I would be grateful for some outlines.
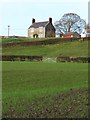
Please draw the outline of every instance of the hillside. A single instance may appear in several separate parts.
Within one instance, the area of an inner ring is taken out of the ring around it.
[[[2,102],[3,109],[2,113],[3,117],[8,118],[6,117],[13,118],[35,118],[33,117],[40,118],[87,118],[88,116],[88,63],[74,63],[64,62],[66,63],[54,62],[49,63],[47,62],[30,62],[24,61],[26,62],[16,61],[13,62],[9,61],[4,61],[2,62],[3,84],[3,95],[2,93],[3,99],[3,104]],[[88,41],[78,41],[74,40],[76,41],[60,42],[62,43],[43,45],[26,45],[16,44],[8,46],[3,46],[2,50],[2,54],[5,55],[20,55],[39,56],[56,58],[58,56],[88,56]],[[3,44],[7,44],[7,41],[6,43]],[[21,43],[24,41],[20,42]]]
[[[31,55],[29,56],[39,55],[45,57],[50,57],[54,58],[58,56],[88,56],[88,41],[75,41],[71,42],[67,42],[55,44],[51,45],[53,44],[48,45],[44,45],[32,46],[23,46],[16,44],[18,45],[13,46],[3,47],[2,52],[3,55]]]

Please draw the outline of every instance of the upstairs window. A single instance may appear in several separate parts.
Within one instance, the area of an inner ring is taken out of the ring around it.
[[[30,28],[30,31],[33,32],[34,32],[34,28]]]
[[[42,32],[43,31],[43,27],[39,27],[39,32]]]

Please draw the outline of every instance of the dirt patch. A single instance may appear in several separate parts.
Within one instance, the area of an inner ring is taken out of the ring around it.
[[[84,89],[75,90],[71,89],[68,92],[62,93],[52,96],[47,96],[36,99],[31,103],[27,105],[27,108],[22,112],[21,113],[17,111],[15,111],[15,109],[12,105],[7,112],[8,113],[3,113],[3,117],[6,118],[17,118],[15,117],[20,118],[88,118],[88,105],[89,107],[88,100],[88,90]]]

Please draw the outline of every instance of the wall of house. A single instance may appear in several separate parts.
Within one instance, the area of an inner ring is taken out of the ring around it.
[[[53,23],[50,23],[46,26],[45,31],[45,37],[55,37],[55,29],[53,25],[51,24]]]
[[[34,35],[38,35],[39,38],[45,38],[45,28],[44,27],[41,27],[37,28],[32,28],[28,29],[28,37],[33,38],[34,38]]]

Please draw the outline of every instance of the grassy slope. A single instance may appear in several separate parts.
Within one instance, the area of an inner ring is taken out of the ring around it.
[[[74,94],[78,92],[71,92],[67,93],[67,98],[66,95],[65,97],[66,92],[70,91],[70,89],[77,91],[78,89],[82,89],[83,88],[87,89],[88,83],[87,84],[88,78],[88,65],[86,64],[78,63],[72,64],[74,63],[62,63],[64,64],[58,63],[43,63],[15,62],[3,62],[3,116],[5,112],[11,117],[15,117],[14,114],[19,117],[28,117],[34,117],[35,115],[38,117],[43,117],[48,116],[48,117],[52,116],[53,117],[58,116],[61,114],[59,113],[54,111],[49,114],[49,110],[53,110],[54,109],[55,111],[55,106],[60,105],[57,109],[58,110],[61,105],[61,110],[62,115],[60,116],[66,116],[65,114],[69,108],[66,108],[66,106],[71,105],[71,107],[75,105],[76,103],[78,106],[77,108],[77,105],[72,113],[72,110],[66,115],[75,117],[78,108],[79,107],[84,110],[83,113],[79,111],[78,116],[82,113],[82,116],[86,116],[87,113],[85,104],[87,103],[87,99],[86,101],[87,96],[86,92],[79,92],[79,94]],[[64,93],[65,91],[64,97],[61,97],[58,95],[62,93],[60,92]],[[79,100],[79,102],[81,101],[83,103],[78,103]],[[38,111],[42,111],[39,114]],[[57,100],[55,99],[58,97],[59,97]],[[63,102],[62,100],[61,98],[63,98]],[[52,97],[57,96],[54,98]],[[68,94],[70,94],[72,95],[68,95]],[[46,109],[47,107],[48,111]],[[58,115],[55,114],[57,113]],[[53,109],[52,108],[53,105]]]
[[[83,117],[87,116],[87,106],[86,106],[88,101],[87,98],[87,91],[84,89],[87,89],[88,83],[87,84],[88,78],[88,69],[87,64],[77,63],[74,64],[70,63],[60,64],[62,63],[44,63],[14,62],[3,62],[3,114],[4,116],[8,115],[10,117],[34,117]],[[9,47],[3,48],[3,54],[6,55],[42,55],[45,57],[57,57],[58,55],[65,56],[88,56],[88,41],[81,42],[77,42],[75,41],[76,42],[71,42],[60,44],[41,46],[29,46],[25,47],[23,46],[19,46]]]
[[[73,41],[75,42],[69,42],[61,44],[50,45],[42,46],[17,46],[19,45],[11,47],[6,47],[5,49],[5,46],[2,50],[3,55],[41,55],[45,57],[56,57],[60,55],[61,56],[88,56],[88,41],[81,42],[77,41]]]
[[[10,43],[14,43],[25,42],[35,41],[39,41],[43,40],[41,41],[46,40],[55,39],[55,38],[2,38],[2,40],[0,40],[0,44],[2,41],[3,44]],[[56,39],[60,39],[61,38],[57,38]]]

